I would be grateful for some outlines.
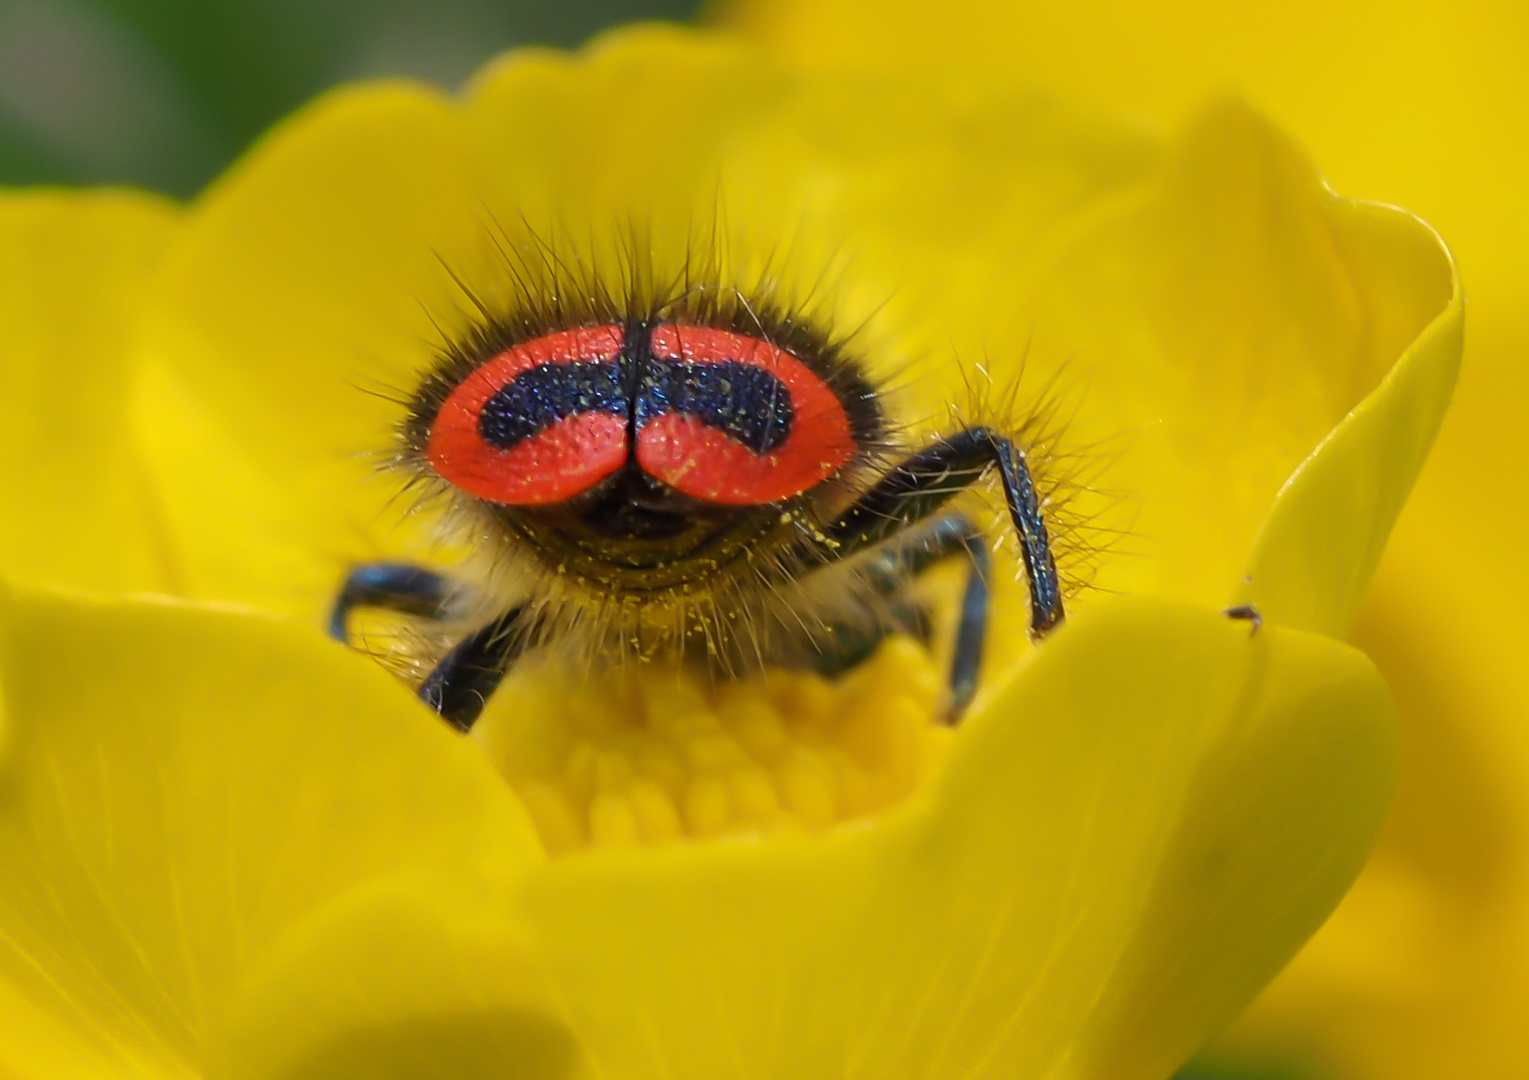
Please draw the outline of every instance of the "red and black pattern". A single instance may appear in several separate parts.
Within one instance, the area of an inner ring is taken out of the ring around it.
[[[749,507],[793,498],[836,474],[854,459],[868,433],[853,417],[864,409],[860,393],[845,399],[802,359],[767,341],[718,328],[674,323],[612,325],[557,331],[505,349],[470,372],[441,404],[430,427],[426,458],[439,476],[472,496],[508,506],[545,506],[580,496],[633,462],[649,478],[701,502]]]

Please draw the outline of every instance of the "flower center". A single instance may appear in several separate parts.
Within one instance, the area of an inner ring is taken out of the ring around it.
[[[711,684],[702,673],[657,666],[590,678],[560,670],[551,661],[521,665],[501,687],[471,734],[524,802],[550,852],[555,854],[590,846],[636,845],[792,828],[816,830],[878,813],[916,790],[938,764],[952,732],[937,721],[944,680],[931,655],[913,640],[894,636],[851,673],[831,681],[813,673],[774,670],[744,680]]]

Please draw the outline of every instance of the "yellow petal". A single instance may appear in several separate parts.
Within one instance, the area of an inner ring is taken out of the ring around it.
[[[1345,201],[1334,208],[1335,240],[1347,256],[1357,290],[1366,302],[1363,312],[1371,354],[1385,362],[1399,343],[1411,341],[1384,379],[1330,435],[1281,492],[1256,541],[1233,602],[1255,604],[1264,615],[1281,623],[1342,637],[1348,634],[1389,536],[1436,436],[1458,374],[1463,344],[1463,297],[1442,243],[1420,222],[1406,222],[1391,208]]]
[[[152,302],[138,404],[139,429],[161,484],[171,527],[184,546],[187,592],[256,604],[265,610],[315,616],[351,561],[374,555],[399,534],[398,513],[384,512],[398,485],[376,478],[377,455],[389,449],[400,410],[390,398],[411,391],[416,372],[430,359],[435,334],[422,303],[439,287],[438,247],[462,229],[478,229],[479,205],[464,177],[466,146],[456,117],[440,94],[405,83],[333,94],[276,132],[196,205],[168,260]]]
[[[1365,659],[1328,639],[1266,628],[1257,635],[1218,616],[1153,602],[1121,600],[1067,628],[956,742],[950,769],[932,795],[882,823],[829,835],[569,857],[526,876],[425,871],[360,889],[321,910],[260,954],[212,1043],[212,1075],[237,1078],[498,1076],[711,1077],[733,1070],[808,1077],[966,1075],[1159,1077],[1253,992],[1325,913],[1358,868],[1390,791],[1395,749],[1387,697]]]
[[[0,572],[19,580],[45,581],[81,589],[108,592],[167,589],[175,584],[171,553],[153,504],[144,465],[130,445],[129,364],[139,333],[139,307],[150,275],[177,223],[176,209],[156,197],[123,192],[72,195],[50,192],[0,195],[0,340],[5,344],[0,383],[0,495]]]
[[[93,1046],[83,1038],[69,1018],[62,1017],[40,1006],[5,978],[0,978],[0,1011],[6,1043],[0,1054],[0,1068],[9,1080],[64,1076],[86,1080],[119,1080],[123,1076],[122,1057],[106,1047]],[[150,1080],[155,1077],[180,1075],[170,1069],[140,1061],[135,1076]]]
[[[1017,91],[974,96],[961,87],[885,74],[849,79],[807,74],[733,40],[661,27],[637,27],[605,36],[577,57],[521,52],[490,65],[479,75],[465,101],[492,194],[487,201],[508,229],[522,213],[535,225],[561,224],[581,248],[589,235],[634,231],[659,248],[659,265],[690,248],[702,256],[712,229],[726,237],[723,271],[747,285],[750,267],[789,288],[847,290],[846,306],[877,308],[913,273],[920,280],[945,280],[927,264],[932,257],[948,272],[973,244],[986,241],[996,215],[1011,223],[1010,265],[1020,264],[1049,227],[1080,206],[1139,177],[1152,158],[1154,142],[1127,124]]]
[[[372,663],[302,631],[247,616],[148,604],[91,604],[23,594],[7,606],[3,629],[4,743],[0,761],[0,974],[85,1044],[78,1053],[106,1059],[128,1074],[175,1075],[199,1067],[201,1041],[248,958],[296,920],[329,900],[376,877],[430,865],[513,867],[542,856],[521,810],[477,750],[445,729]],[[15,1063],[50,1061],[23,1015],[0,1010],[0,1048],[20,1048]]]
[[[209,1075],[222,1080],[337,1080],[385,1077],[389,1080],[551,1079],[571,1075],[580,1051],[550,1007],[523,944],[502,919],[502,895],[466,878],[418,876],[381,882],[337,902],[297,928],[259,960],[209,1047]]]
[[[548,975],[597,1076],[686,1078],[745,1073],[804,1077],[1044,1076],[1160,1077],[1245,1003],[1327,913],[1359,868],[1390,793],[1396,747],[1390,707],[1381,681],[1361,655],[1329,639],[1268,628],[1250,637],[1247,625],[1156,601],[1119,601],[1097,607],[1063,631],[962,732],[935,790],[874,827],[844,830],[823,839],[789,838],[566,857],[526,880],[513,922],[545,952]]]
[[[1089,373],[1076,437],[1127,440],[1107,475],[1136,511],[1126,545],[1135,557],[1104,561],[1098,583],[1123,592],[1161,594],[1220,606],[1234,594],[1292,625],[1329,631],[1345,627],[1445,408],[1459,358],[1459,302],[1447,254],[1429,229],[1403,212],[1341,200],[1327,189],[1302,153],[1246,109],[1227,103],[1208,112],[1191,127],[1155,182],[1110,208],[1039,270],[1033,357],[1066,356]],[[1289,485],[1290,473],[1385,376],[1384,385]],[[1239,589],[1243,567],[1272,503],[1277,507],[1247,566],[1256,581]]]

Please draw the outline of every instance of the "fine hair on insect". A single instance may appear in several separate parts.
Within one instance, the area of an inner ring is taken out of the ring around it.
[[[968,400],[944,423],[917,407],[912,365],[864,332],[875,308],[845,329],[831,285],[846,272],[833,266],[804,284],[782,273],[779,250],[744,260],[714,218],[709,235],[690,233],[674,251],[661,250],[649,229],[620,229],[614,243],[575,245],[554,231],[492,227],[491,271],[472,274],[441,260],[461,299],[459,312],[437,320],[442,339],[431,362],[403,395],[395,445],[379,459],[421,511],[439,514],[446,548],[466,554],[449,572],[396,561],[355,566],[339,588],[330,633],[348,641],[356,608],[387,608],[418,620],[420,696],[458,728],[468,729],[507,670],[528,650],[556,649],[591,667],[676,658],[728,680],[777,664],[839,674],[864,660],[888,633],[931,634],[931,614],[907,586],[935,564],[959,560],[969,567],[954,619],[949,715],[956,719],[975,691],[987,630],[995,533],[1015,552],[1029,592],[1029,634],[1038,640],[1063,622],[1065,598],[1080,588],[1086,525],[1068,506],[1087,458],[1057,449],[1065,414],[1054,376],[1037,406],[1018,408],[1017,380],[997,388],[982,367],[963,366]],[[983,522],[983,504],[957,498],[978,487],[1002,510]]]

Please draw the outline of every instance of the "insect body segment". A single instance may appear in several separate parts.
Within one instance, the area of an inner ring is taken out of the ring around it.
[[[708,327],[639,323],[564,330],[512,347],[472,372],[441,406],[432,426],[426,455],[435,472],[465,492],[495,503],[514,506],[547,506],[586,493],[634,459],[648,476],[694,499],[731,505],[767,504],[799,494],[842,469],[858,450],[844,408],[828,385],[799,360],[767,342]]]
[[[906,597],[906,584],[936,562],[962,557],[970,569],[956,624],[948,716],[957,718],[975,693],[987,622],[990,561],[984,536],[948,501],[992,473],[999,479],[1030,587],[1031,636],[1041,637],[1063,620],[1062,592],[1040,494],[1021,448],[994,428],[972,427],[900,455],[889,444],[880,394],[851,361],[796,322],[761,323],[756,304],[684,317],[600,312],[585,325],[537,332],[527,320],[486,329],[428,374],[414,395],[396,461],[450,500],[473,544],[483,548],[487,602],[476,609],[459,602],[468,593],[434,572],[395,563],[358,567],[348,578],[331,612],[330,633],[344,641],[351,609],[374,606],[438,622],[474,618],[418,686],[420,698],[460,729],[469,728],[509,667],[527,648],[568,639],[592,657],[667,654],[698,659],[724,677],[780,662],[837,674],[862,661],[889,632],[928,633],[927,613]]]
[[[470,494],[499,504],[528,505],[555,503],[580,493],[620,468],[626,459],[625,397],[616,378],[624,337],[621,327],[605,326],[561,331],[509,349],[472,372],[440,407],[430,432],[426,458],[441,477]]]
[[[649,474],[686,494],[704,501],[740,505],[774,502],[800,493],[840,471],[858,451],[846,410],[827,384],[797,358],[765,341],[706,327],[663,324],[652,331],[653,374],[643,379],[636,402],[637,459]]]

